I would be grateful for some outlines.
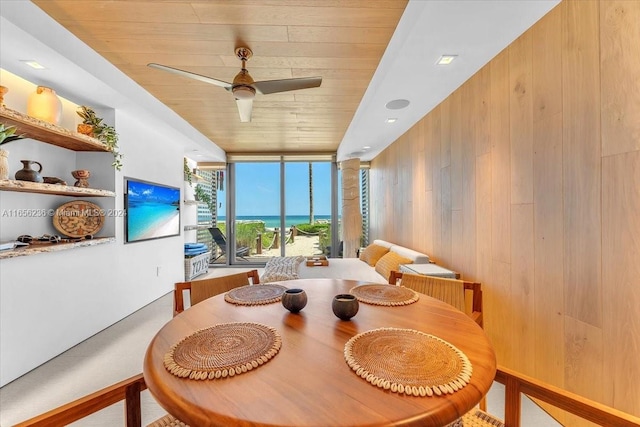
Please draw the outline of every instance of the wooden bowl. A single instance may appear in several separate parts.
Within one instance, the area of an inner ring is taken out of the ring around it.
[[[90,171],[88,170],[75,170],[71,172],[72,176],[77,179],[88,179],[90,176]]]

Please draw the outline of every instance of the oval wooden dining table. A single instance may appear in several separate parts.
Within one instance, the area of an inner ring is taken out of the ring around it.
[[[453,422],[474,407],[489,390],[496,372],[496,360],[493,348],[483,330],[466,315],[449,305],[422,294],[417,302],[401,306],[383,306],[360,303],[357,315],[348,321],[339,320],[333,313],[331,306],[333,297],[365,282],[328,279],[300,279],[277,283],[288,288],[303,288],[306,292],[309,302],[299,314],[289,313],[280,303],[246,306],[231,304],[220,295],[208,299],[188,309],[167,323],[155,336],[148,347],[144,362],[144,378],[149,390],[162,407],[177,418],[193,427],[208,426],[433,426],[441,427]],[[461,350],[471,362],[473,371],[469,384],[452,394],[431,397],[409,396],[374,386],[356,374],[345,361],[344,348],[349,339],[362,332],[385,327],[413,329],[441,338]],[[197,330],[228,322],[255,322],[275,328],[282,338],[281,348],[273,358],[256,369],[225,379],[195,380],[180,378],[170,373],[163,364],[163,359],[172,346]]]

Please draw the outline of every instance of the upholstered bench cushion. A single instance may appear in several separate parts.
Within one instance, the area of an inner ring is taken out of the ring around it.
[[[300,267],[299,272],[300,278],[304,279],[327,278],[334,279],[357,280],[373,283],[388,283],[388,279],[384,278],[375,271],[375,269],[357,258],[329,258],[329,266],[315,267],[309,267],[303,262]]]
[[[390,251],[395,253],[402,257],[407,258],[414,264],[428,264],[430,261],[429,257],[425,254],[419,252],[408,248],[396,245],[393,245],[390,249]]]
[[[372,283],[388,283],[388,267],[399,271],[398,263],[409,264],[429,263],[429,258],[426,254],[382,240],[376,239],[373,244],[389,249],[388,254],[392,252],[396,254],[391,256],[393,262],[382,271],[387,275],[387,278],[376,271],[375,267],[357,258],[329,258],[329,266],[306,266],[305,257],[276,257],[269,260],[262,271],[260,278],[261,283],[266,283],[276,281],[289,280],[301,278],[306,279],[322,278],[356,280]]]

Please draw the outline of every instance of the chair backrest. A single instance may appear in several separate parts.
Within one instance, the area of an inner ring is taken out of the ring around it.
[[[221,231],[218,227],[212,227],[208,229],[213,239],[218,246],[222,247],[226,247],[227,242],[226,237]]]
[[[494,381],[504,384],[504,424],[484,412],[479,413],[473,408],[469,414],[463,416],[464,425],[477,426],[481,425],[500,426],[506,425],[516,427],[521,426],[521,419],[526,412],[521,408],[522,395],[541,400],[555,407],[602,426],[636,427],[640,425],[640,417],[634,416],[517,372],[498,366]],[[148,388],[141,373],[128,379],[109,386],[15,425],[14,427],[36,427],[58,425],[67,425],[91,415],[118,402],[124,401],[124,426],[140,426],[142,418],[141,405],[141,392]],[[165,416],[150,425],[150,427],[186,426],[185,424],[171,416]]]
[[[258,272],[256,269],[250,271],[236,274],[186,282],[180,282],[175,284],[174,293],[174,316],[183,311],[184,311],[184,291],[189,291],[189,295],[190,305],[192,306],[206,299],[238,287],[251,284],[255,285],[260,283]]]
[[[389,280],[390,284],[397,285],[399,280],[401,285],[445,302],[466,313],[481,326],[483,325],[482,300],[482,292],[480,283],[470,282],[454,279],[431,276],[411,274],[392,271]],[[471,291],[472,295],[472,299],[470,303],[470,311],[467,307],[466,296],[466,291]]]

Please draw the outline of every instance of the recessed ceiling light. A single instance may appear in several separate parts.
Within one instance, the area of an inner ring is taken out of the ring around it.
[[[370,146],[363,146],[363,150],[367,150],[371,148]]]
[[[410,103],[411,102],[405,99],[395,99],[397,100],[393,100],[386,103],[386,108],[392,110],[397,110],[406,108]]]
[[[46,68],[34,60],[22,60],[20,61],[31,67],[35,69],[46,69]]]
[[[390,123],[395,123],[397,120],[397,118],[389,118],[385,120],[387,121],[385,122]]]
[[[438,59],[437,64],[438,65],[448,65],[452,63],[457,57],[457,55],[443,55]]]

